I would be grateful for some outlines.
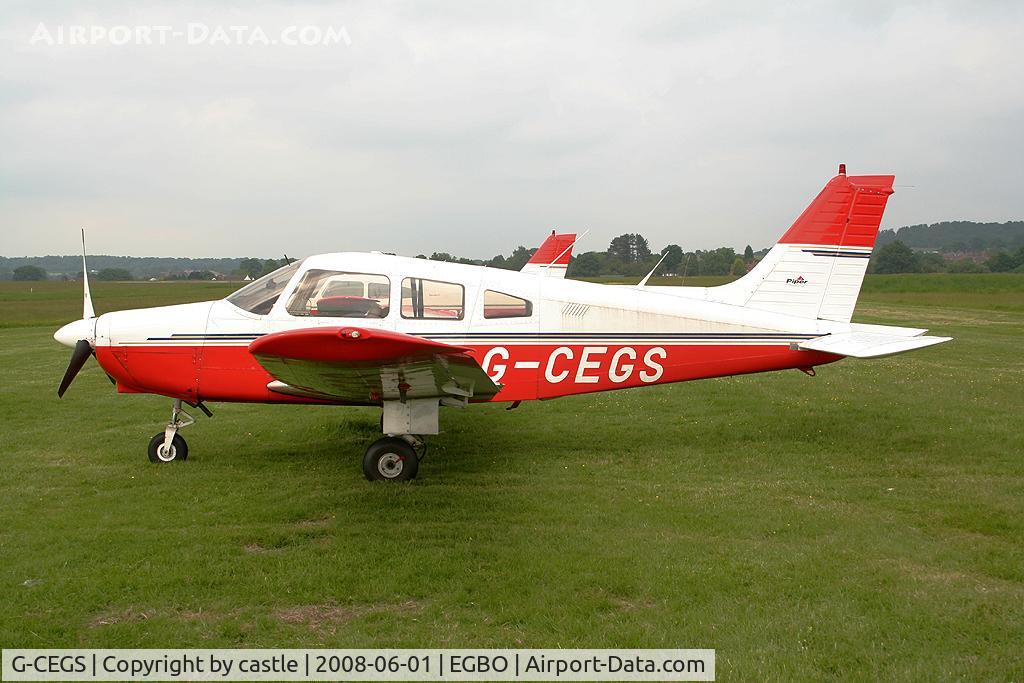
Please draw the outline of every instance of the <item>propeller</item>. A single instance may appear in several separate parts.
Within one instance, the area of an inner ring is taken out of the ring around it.
[[[94,354],[95,324],[95,315],[88,280],[88,270],[86,262],[86,249],[84,227],[82,233],[83,291],[83,318],[63,326],[53,336],[59,342],[73,348],[72,354],[67,368],[58,388],[58,396],[62,397],[90,356]]]
[[[58,388],[58,397],[62,397],[72,382],[93,352],[92,344],[87,340],[83,339],[77,341],[74,347],[69,364]]]

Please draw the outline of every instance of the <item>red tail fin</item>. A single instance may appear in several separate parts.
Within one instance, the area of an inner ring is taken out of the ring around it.
[[[553,231],[547,238],[521,270],[521,272],[544,276],[565,278],[572,254],[572,248],[577,238],[577,234],[557,234]]]
[[[888,198],[893,192],[894,175],[853,176],[847,177],[845,173],[845,165],[840,165],[840,174],[833,178],[797,219],[779,241],[780,243],[858,247],[873,247]]]
[[[575,233],[567,234],[557,234],[553,230],[527,263],[541,266],[548,265],[561,265],[565,266],[569,264],[572,250],[571,248],[577,236]]]

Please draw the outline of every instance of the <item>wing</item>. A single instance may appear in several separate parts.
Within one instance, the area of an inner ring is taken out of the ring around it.
[[[249,349],[258,362],[276,380],[267,387],[279,393],[338,400],[357,404],[378,405],[385,401],[430,398],[450,398],[464,402],[471,398],[490,398],[501,389],[486,374],[472,355],[472,350],[386,330],[352,327],[321,327],[280,332],[263,336],[250,344]]]

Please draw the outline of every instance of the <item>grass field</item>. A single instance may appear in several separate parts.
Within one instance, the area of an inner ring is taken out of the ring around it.
[[[185,430],[192,452],[187,463],[153,467],[145,457],[145,445],[169,415],[169,399],[116,395],[96,364],[90,363],[62,401],[54,393],[70,352],[50,339],[55,325],[80,317],[80,292],[73,283],[0,285],[0,453],[0,644],[4,647],[326,646],[455,647],[708,647],[717,649],[719,680],[1024,680],[1024,276],[1006,275],[869,276],[856,320],[924,327],[957,340],[939,347],[875,362],[846,361],[821,368],[813,380],[797,371],[681,384],[527,404],[511,413],[496,405],[446,413],[416,481],[408,485],[371,485],[362,479],[359,458],[376,435],[378,412],[367,409],[214,405],[215,416]],[[97,311],[222,297],[233,286],[219,283],[95,284]]]

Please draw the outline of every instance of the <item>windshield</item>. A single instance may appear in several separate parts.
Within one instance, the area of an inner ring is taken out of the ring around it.
[[[254,314],[263,315],[269,313],[271,309],[302,262],[296,261],[250,283],[227,297],[227,301],[240,308]]]

